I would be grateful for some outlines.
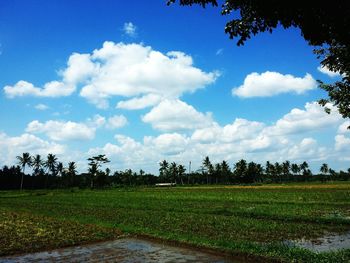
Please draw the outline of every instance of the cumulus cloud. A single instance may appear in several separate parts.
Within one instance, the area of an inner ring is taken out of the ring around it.
[[[108,99],[113,96],[130,97],[136,99],[126,102],[121,102],[117,107],[130,109],[135,108],[139,109],[142,105],[135,106],[135,102],[140,102],[140,95],[142,104],[146,107],[155,103],[156,98],[178,98],[184,93],[189,92],[193,92],[209,84],[213,83],[218,75],[216,72],[206,73],[193,66],[193,62],[191,57],[181,52],[169,52],[165,54],[139,44],[125,44],[121,43],[105,42],[102,48],[93,52],[92,58],[94,62],[100,65],[98,72],[81,90],[80,95],[92,103],[101,108],[108,108]]]
[[[339,134],[343,134],[350,133],[350,129],[347,128],[350,127],[350,121],[346,120],[348,121],[345,121],[339,126],[338,131]]]
[[[145,115],[141,119],[146,123],[150,123],[154,129],[165,131],[192,130],[190,129],[203,128],[209,126],[214,122],[210,113],[204,114],[198,111],[193,107],[180,100],[177,99],[173,100],[164,100]]]
[[[306,74],[303,78],[298,77],[288,74],[284,75],[277,72],[273,72],[267,71],[261,74],[254,72],[247,75],[244,81],[243,85],[232,89],[232,94],[243,98],[258,97],[267,97],[276,95],[284,93],[293,93],[300,94],[304,93],[309,90],[315,89],[317,87],[317,83],[310,74]]]
[[[127,118],[123,115],[117,115],[110,117],[107,122],[106,127],[110,129],[115,129],[123,127],[128,124]]]
[[[91,54],[84,54],[74,53],[69,57],[66,68],[59,71],[60,81],[52,81],[47,83],[41,88],[35,87],[32,83],[22,80],[11,86],[4,87],[5,94],[9,98],[20,96],[57,97],[71,95],[77,88],[81,88],[80,95],[100,108],[109,108],[109,99],[113,97],[125,97],[129,99],[116,104],[118,108],[131,109],[138,109],[154,105],[162,99],[177,99],[185,93],[192,93],[214,82],[219,75],[216,71],[206,73],[193,65],[192,57],[181,52],[175,51],[164,53],[154,50],[149,46],[145,46],[141,44],[129,44],[109,42],[105,42],[102,48],[94,50]]]
[[[19,136],[12,137],[0,131],[0,164],[12,164],[16,163],[16,156],[20,155],[24,152],[29,152],[32,154],[38,154],[45,155],[49,153],[58,154],[63,154],[65,151],[65,146],[56,143],[43,140],[31,134],[25,133]]]
[[[150,147],[154,146],[152,145],[157,145],[157,150],[158,148],[159,152],[165,155],[173,155],[178,154],[185,151],[187,145],[190,140],[184,136],[178,133],[164,133],[166,134],[162,134],[157,137],[147,136],[144,139],[144,145]]]
[[[329,70],[329,68],[325,66],[320,66],[316,68],[318,69],[318,71],[322,73],[327,75],[332,78],[340,76],[340,73],[338,72],[336,72]]]
[[[231,124],[226,125],[221,127],[216,123],[209,127],[204,128],[195,130],[192,135],[193,140],[205,143],[206,142],[220,141],[223,142],[232,142],[240,140],[249,139],[256,137],[262,130],[265,126],[262,122],[249,121],[245,119],[238,118]]]
[[[44,134],[52,140],[56,141],[75,140],[89,140],[94,139],[96,127],[90,127],[83,123],[79,123],[70,121],[64,122],[66,121],[56,121],[50,120],[43,123],[39,122],[38,120],[34,120],[27,125],[26,132],[39,134],[42,133]]]
[[[335,136],[335,149],[336,151],[340,151],[349,150],[350,148],[350,138],[342,134],[339,134]]]
[[[92,118],[88,118],[85,122],[80,122],[57,120],[49,120],[45,122],[41,122],[37,120],[32,121],[28,124],[26,128],[26,132],[36,134],[44,134],[50,139],[54,141],[60,141],[77,140],[75,141],[91,140],[95,138],[95,134],[97,129],[104,127],[110,129],[116,129],[125,126],[128,122],[125,116],[121,115],[115,115],[107,119],[99,114],[95,114]]]
[[[306,102],[305,109],[294,108],[280,119],[272,126],[266,128],[265,131],[266,134],[275,135],[279,135],[297,133],[316,131],[322,128],[330,127],[328,125],[334,125],[340,122],[342,118],[331,104],[325,105],[333,110],[332,111],[331,114],[326,114],[323,107],[316,102],[312,102],[307,104]]]
[[[43,111],[49,109],[49,107],[47,105],[43,104],[37,104],[36,106],[35,104],[35,109]]]
[[[150,94],[140,97],[133,98],[129,100],[123,101],[118,102],[116,108],[122,109],[133,110],[141,109],[156,105],[157,104],[161,101],[161,96],[153,94]]]
[[[41,88],[35,87],[33,84],[26,81],[20,80],[15,85],[11,86],[8,85],[4,87],[4,91],[7,97],[11,98],[23,96],[48,97],[54,97],[69,96],[75,91],[75,87],[66,83],[61,82],[57,81],[52,81],[47,83]]]
[[[131,22],[126,22],[125,24],[124,22],[123,30],[125,34],[131,37],[135,37],[136,35],[137,27]]]

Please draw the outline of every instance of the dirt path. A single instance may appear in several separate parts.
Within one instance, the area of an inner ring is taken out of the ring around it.
[[[67,263],[74,262],[160,262],[228,262],[243,263],[243,261],[239,261],[219,255],[212,254],[188,248],[167,245],[147,240],[142,240],[134,238],[125,238],[118,240],[83,246],[73,247],[60,249],[49,251],[10,257],[0,258],[0,262],[6,263],[19,262],[63,262]]]

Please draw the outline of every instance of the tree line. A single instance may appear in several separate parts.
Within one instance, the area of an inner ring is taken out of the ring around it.
[[[208,156],[203,159],[201,167],[193,172],[189,166],[188,172],[184,165],[164,160],[159,163],[159,176],[145,172],[141,170],[137,172],[127,169],[124,171],[116,171],[113,173],[108,167],[102,169],[104,165],[111,161],[104,155],[98,155],[87,159],[88,163],[88,170],[83,173],[77,173],[77,166],[75,162],[69,162],[67,166],[63,165],[54,154],[48,154],[45,160],[39,155],[32,156],[28,153],[24,153],[20,156],[17,156],[17,165],[9,166],[4,165],[0,172],[0,189],[48,189],[77,187],[82,188],[100,188],[124,186],[153,186],[159,183],[171,183],[179,185],[208,184],[246,184],[269,183],[304,182],[311,181],[350,180],[350,168],[346,171],[341,171],[337,172],[324,163],[317,174],[312,173],[307,162],[297,163],[292,163],[289,161],[271,163],[268,160],[264,166],[254,162],[248,162],[243,159],[233,164],[232,169],[228,162],[224,160],[218,163],[212,163]],[[26,173],[27,169],[31,167],[31,173]]]

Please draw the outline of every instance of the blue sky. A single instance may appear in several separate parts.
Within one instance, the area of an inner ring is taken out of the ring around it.
[[[225,159],[232,164],[242,158],[263,163],[267,160],[276,161],[309,162],[314,171],[318,171],[320,164],[326,162],[335,169],[348,169],[350,137],[344,126],[349,125],[335,111],[329,116],[314,102],[327,95],[317,88],[316,79],[331,82],[339,78],[338,74],[319,67],[319,62],[297,29],[277,29],[273,34],[265,33],[254,37],[240,48],[224,32],[224,26],[229,17],[220,16],[220,8],[181,7],[177,5],[167,6],[166,1],[158,0],[143,2],[129,1],[8,1],[0,2],[0,106],[0,165],[15,163],[15,156],[27,151],[33,154],[55,153],[63,162],[76,161],[82,172],[86,167],[86,159],[96,153],[106,154],[111,160],[111,168],[119,170],[129,168],[157,172],[159,161],[165,159],[187,165],[190,160],[196,169],[207,154],[215,162]]]

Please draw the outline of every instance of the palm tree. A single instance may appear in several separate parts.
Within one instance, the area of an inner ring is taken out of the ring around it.
[[[166,181],[168,176],[168,172],[169,164],[166,160],[164,160],[158,164],[160,165],[159,172],[159,176],[161,179]]]
[[[91,180],[90,181],[90,188],[93,189],[93,180],[96,175],[98,171],[97,164],[93,162],[90,162],[89,165],[90,166],[88,170],[88,171],[90,175]]]
[[[221,181],[222,173],[221,165],[220,163],[216,163],[214,167],[214,170],[216,183],[217,185],[220,179]]]
[[[221,170],[221,174],[226,178],[230,178],[231,176],[231,171],[229,165],[227,161],[223,160],[220,166]]]
[[[209,184],[209,174],[211,174],[213,170],[213,167],[208,156],[206,156],[203,160],[202,164],[206,171],[205,171],[207,178],[207,184]]]
[[[60,176],[62,176],[63,172],[64,169],[63,164],[62,162],[58,162],[56,168],[57,174]]]
[[[104,155],[99,155],[88,158],[90,169],[89,167],[89,172],[91,176],[91,183],[90,185],[92,190],[93,186],[93,180],[95,175],[99,172],[99,168],[103,165],[102,164],[110,162],[110,160]]]
[[[183,181],[183,177],[186,171],[186,169],[184,165],[179,165],[178,168],[178,174],[180,178],[182,186],[184,184]]]
[[[68,174],[71,176],[75,176],[76,174],[76,163],[74,162],[69,162],[68,165]]]
[[[34,169],[34,174],[37,175],[39,174],[42,169],[43,164],[44,164],[42,159],[40,158],[42,157],[38,154],[36,155],[34,156],[36,157],[32,157],[32,166]]]
[[[54,176],[56,172],[57,161],[57,157],[53,154],[49,153],[47,156],[47,160],[45,161],[44,166],[45,166],[47,170],[51,172],[51,176]],[[45,189],[47,187],[48,179],[48,172],[46,175],[45,185]]]
[[[169,170],[171,176],[174,183],[176,184],[178,173],[178,168],[176,163],[174,162],[173,161],[170,165]]]
[[[293,163],[291,166],[291,169],[294,174],[294,175],[298,175],[300,172],[300,168],[298,164]]]
[[[74,186],[74,180],[75,182],[74,178],[77,172],[76,169],[76,163],[74,162],[69,162],[68,165],[67,174],[68,172],[69,180],[69,184],[70,186]]]
[[[31,164],[31,157],[29,153],[27,152],[26,152],[21,155],[23,156],[17,156],[18,162],[19,165],[22,166],[22,173],[20,186],[20,190],[22,190],[23,186],[23,180],[25,172],[25,169],[26,165],[30,166]]]
[[[57,157],[53,154],[50,153],[47,155],[47,159],[45,163],[45,167],[51,172],[51,175],[55,175],[56,171],[57,161]]]
[[[320,168],[320,172],[324,174],[327,174],[329,171],[328,165],[325,163],[324,162]]]

